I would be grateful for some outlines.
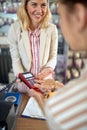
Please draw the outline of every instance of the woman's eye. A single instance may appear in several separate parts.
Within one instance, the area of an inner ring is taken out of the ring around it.
[[[40,6],[43,8],[47,7],[47,3],[46,5],[45,3]]]
[[[32,8],[33,7],[37,7],[39,5],[36,3],[31,3]],[[44,3],[40,5],[42,6],[40,7],[44,8],[48,5],[45,3]]]
[[[40,5],[43,7],[46,7],[48,5],[44,3],[45,4]]]
[[[36,7],[38,5],[35,3],[30,4],[34,7]]]

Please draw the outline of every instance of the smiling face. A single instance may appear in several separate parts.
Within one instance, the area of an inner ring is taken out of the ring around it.
[[[48,7],[48,3],[47,0],[29,0],[27,4],[27,11],[29,16],[31,20],[31,26],[35,28],[37,27],[44,18],[46,15]]]
[[[60,24],[61,30],[67,42],[73,50],[84,51],[82,50],[87,50],[87,41],[86,43],[87,39],[86,41],[87,37],[86,39],[87,35],[87,12],[86,8],[82,5],[81,4],[77,4],[74,6],[72,11],[69,11],[67,6],[63,4],[60,3],[58,9],[58,10],[60,17]]]

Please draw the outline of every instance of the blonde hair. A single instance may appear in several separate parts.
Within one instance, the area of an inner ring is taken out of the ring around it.
[[[30,18],[27,12],[26,7],[29,0],[22,0],[22,3],[18,9],[17,13],[18,17],[18,19],[20,22],[23,30],[27,30],[30,26]],[[42,28],[44,28],[48,26],[49,24],[49,22],[51,18],[51,13],[49,8],[49,4],[48,7],[47,12],[44,18],[41,22],[42,23],[40,23]],[[48,0],[47,1],[48,3]]]

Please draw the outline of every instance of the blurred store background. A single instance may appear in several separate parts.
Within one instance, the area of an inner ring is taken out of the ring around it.
[[[57,10],[58,4],[55,2],[58,0],[49,0],[49,3],[50,9],[52,13],[52,18],[51,22],[52,22],[57,25],[59,39],[58,44],[58,51],[57,64],[55,70],[55,79],[60,81],[64,83],[65,84],[70,81],[76,78],[79,78],[82,70],[84,69],[86,64],[85,62],[87,59],[87,53],[81,52],[73,52],[67,44],[60,30],[59,23],[59,16]],[[11,24],[17,19],[17,15],[16,14],[18,6],[21,4],[21,0],[0,0],[0,83],[6,84],[10,82],[15,79],[12,68],[12,64],[9,49],[9,47],[7,43],[7,38],[8,30]]]

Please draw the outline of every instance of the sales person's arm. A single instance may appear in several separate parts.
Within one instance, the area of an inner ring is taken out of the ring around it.
[[[45,35],[46,39],[46,42],[45,47],[43,61],[42,59],[43,64],[42,62],[43,66],[41,68],[40,72],[37,76],[38,79],[46,79],[47,77],[50,78],[50,74],[53,75],[54,74],[54,70],[57,63],[57,57],[58,43],[58,31],[55,25],[51,24],[49,26],[44,33],[45,33],[46,37]],[[44,39],[41,39],[42,44],[44,42],[42,40]],[[42,45],[43,47],[43,44]],[[41,52],[42,54],[42,51]]]
[[[10,29],[9,29],[7,42],[8,42],[10,49],[11,56],[12,60],[12,65],[15,76],[18,76],[16,75],[20,72],[24,72],[24,71],[21,61],[18,48],[18,40],[17,36],[18,38],[17,29],[19,30],[18,33],[20,30],[20,26],[19,24],[19,28],[17,28],[13,25],[11,25]]]

